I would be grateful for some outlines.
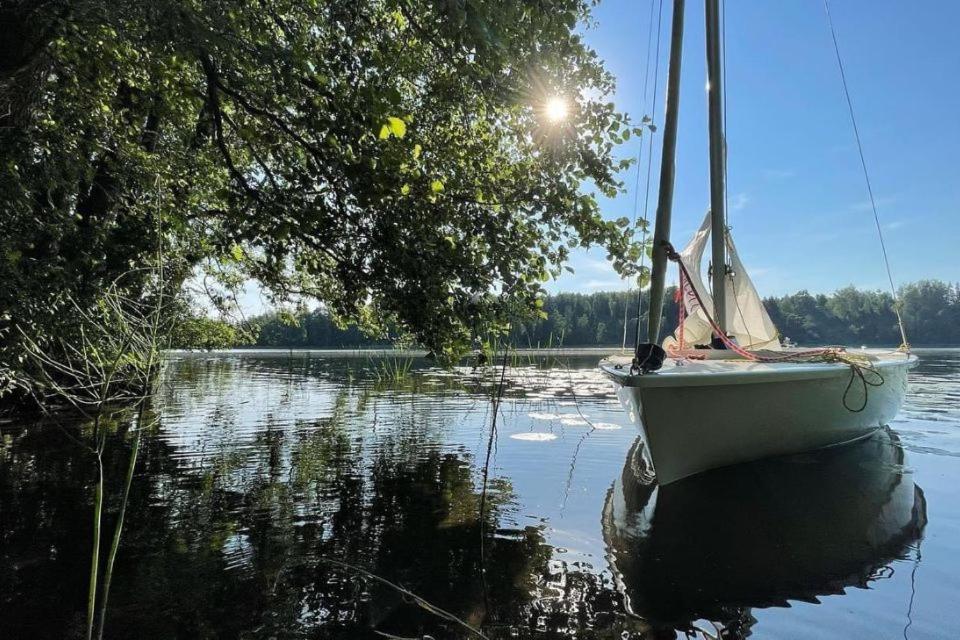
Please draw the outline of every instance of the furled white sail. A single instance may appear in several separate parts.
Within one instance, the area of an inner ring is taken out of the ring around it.
[[[726,279],[726,325],[728,333],[734,337],[739,345],[748,349],[780,349],[779,335],[741,261],[729,233],[726,239],[732,275]],[[709,212],[699,229],[685,248],[680,253],[680,257],[690,276],[690,281],[681,288],[686,316],[681,328],[663,342],[666,351],[674,351],[680,348],[681,334],[684,348],[692,348],[697,345],[710,343],[712,331],[706,313],[713,314],[713,301],[702,275],[702,259],[710,234],[711,222]],[[706,312],[701,308],[694,290],[706,307]]]

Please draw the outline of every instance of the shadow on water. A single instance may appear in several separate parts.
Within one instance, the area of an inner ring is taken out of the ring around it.
[[[711,622],[729,637],[748,636],[753,623],[750,608],[790,606],[788,600],[816,602],[819,596],[843,593],[847,587],[864,587],[887,576],[889,562],[908,555],[913,545],[918,545],[927,522],[925,495],[903,468],[904,452],[896,435],[885,429],[863,442],[831,450],[742,465],[703,474],[661,488],[641,481],[643,470],[637,466],[639,441],[631,450],[622,473],[607,496],[603,513],[603,528],[613,569],[631,612],[666,630],[691,630],[697,620]]]

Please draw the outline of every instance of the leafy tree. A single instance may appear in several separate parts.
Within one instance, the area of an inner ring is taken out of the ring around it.
[[[180,319],[175,325],[171,339],[171,344],[174,348],[207,350],[224,349],[247,345],[251,343],[251,337],[248,332],[236,325],[221,319],[216,319],[198,315]]]
[[[843,324],[839,333],[845,337],[844,343],[857,344],[892,344],[899,338],[899,332],[893,311],[894,301],[890,294],[879,291],[860,291],[851,286],[836,291],[829,299],[825,310]]]
[[[162,247],[170,279],[212,274],[230,286],[254,277],[277,299],[304,296],[321,300],[330,316],[380,334],[395,326],[441,354],[453,355],[467,347],[472,333],[505,327],[510,314],[536,311],[543,281],[558,273],[571,246],[604,245],[617,269],[630,273],[640,253],[626,220],[605,221],[584,186],[610,197],[618,191],[616,145],[639,132],[606,101],[614,82],[576,31],[590,17],[588,0],[536,2],[397,0],[155,0],[15,0],[0,7],[5,31],[0,54],[0,239],[0,359],[9,371],[18,369],[14,322],[38,337],[64,331],[64,294],[92,305],[106,285]],[[542,108],[552,95],[564,95],[572,107],[567,122],[548,123]]]
[[[813,295],[806,291],[775,298],[767,298],[764,303],[780,333],[803,345],[898,345],[901,340],[890,294],[847,287],[830,294]],[[579,346],[619,346],[623,336],[624,313],[626,309],[628,344],[632,344],[637,320],[637,294],[620,291],[588,294],[563,293],[545,297],[542,316],[514,324],[509,338],[516,347]],[[913,345],[960,345],[960,287],[937,281],[923,281],[904,286],[900,293],[909,339]],[[253,320],[262,327],[257,344],[261,346],[362,347],[389,344],[368,339],[354,328],[343,330],[323,311],[296,316],[272,313]],[[663,320],[663,336],[673,332],[677,323],[677,306],[669,290]],[[646,326],[646,313],[640,313],[641,326]],[[645,295],[642,309],[649,308]]]
[[[925,280],[903,287],[901,291],[901,299],[904,306],[903,315],[908,331],[908,339],[916,343],[941,344],[960,344],[960,287],[940,281]]]

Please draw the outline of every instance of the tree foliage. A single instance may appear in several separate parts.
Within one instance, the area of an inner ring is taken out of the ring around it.
[[[222,319],[209,318],[202,315],[191,315],[180,319],[173,329],[170,338],[171,344],[177,348],[206,351],[246,346],[253,342],[248,330],[235,324]]]
[[[899,345],[900,335],[890,294],[878,291],[862,291],[850,286],[829,294],[811,294],[805,291],[779,297],[767,298],[764,303],[780,333],[801,345]],[[627,313],[627,345],[633,344],[637,315],[636,294],[619,291],[588,294],[564,293],[546,297],[542,310],[546,316],[515,323],[509,337],[516,347],[575,346],[618,346],[622,343],[625,306]],[[902,287],[900,296],[909,339],[913,345],[960,346],[960,286],[937,281],[923,281]],[[322,310],[294,316],[269,313],[255,320],[260,326],[257,345],[268,347],[358,347],[387,345],[366,338],[354,328],[341,331]],[[673,332],[677,323],[677,306],[668,288],[663,321],[663,336]],[[640,313],[641,325],[646,326],[646,313]],[[649,309],[645,295],[641,309]]]
[[[276,299],[301,296],[319,300],[335,319],[354,321],[375,335],[395,326],[441,354],[453,354],[467,347],[472,333],[504,328],[508,314],[536,311],[542,282],[558,274],[571,246],[604,245],[617,269],[630,273],[640,253],[626,220],[604,221],[592,192],[613,196],[619,188],[616,145],[639,132],[607,100],[613,80],[576,31],[590,17],[588,0],[530,2],[401,0],[154,0],[16,0],[0,8],[6,30],[0,54],[0,275],[0,317],[37,335],[58,331],[65,295],[91,305],[107,284],[162,246],[170,261],[167,273],[182,280],[212,274],[233,285],[253,277]],[[569,121],[548,124],[540,109],[552,95],[563,95],[572,105]],[[10,330],[2,339],[4,364],[17,367]]]

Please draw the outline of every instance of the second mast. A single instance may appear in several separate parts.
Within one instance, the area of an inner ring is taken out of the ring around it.
[[[719,0],[705,0],[707,72],[708,78],[709,163],[710,173],[710,184],[712,291],[714,310],[714,318],[724,332],[728,332],[726,306],[726,281],[727,271],[726,256],[725,167],[725,140],[723,126],[723,107],[722,66],[720,40]]]

